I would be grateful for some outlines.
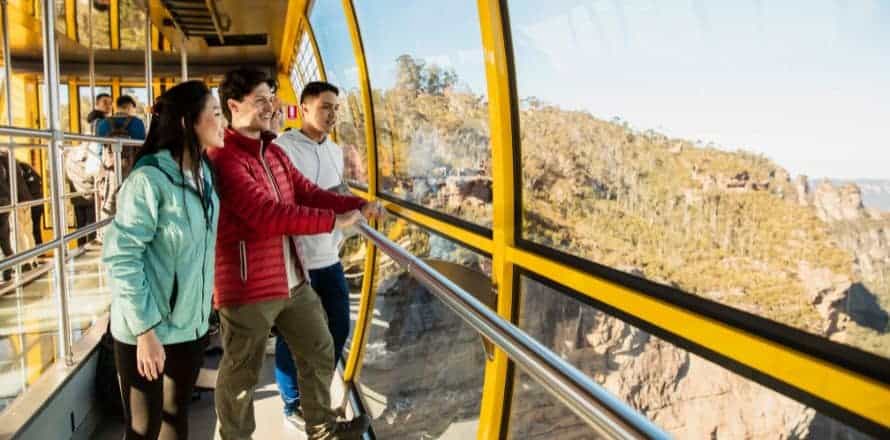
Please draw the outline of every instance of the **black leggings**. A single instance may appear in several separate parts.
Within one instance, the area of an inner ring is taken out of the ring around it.
[[[204,349],[207,344],[207,336],[198,340],[164,346],[166,357],[162,380],[149,381],[138,373],[136,355],[138,347],[115,340],[114,351],[127,425],[126,440],[180,440],[188,438],[188,407],[192,397],[193,387],[203,362]]]

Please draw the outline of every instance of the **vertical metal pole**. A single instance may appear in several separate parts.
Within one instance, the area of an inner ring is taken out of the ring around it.
[[[92,22],[93,10],[92,2],[88,2],[88,11],[87,18],[89,48],[88,52],[89,74],[90,98],[90,106],[94,108],[96,103],[95,82],[95,64],[93,30]],[[92,129],[90,134],[95,135]]]
[[[116,184],[115,188],[119,188],[122,184],[123,179],[122,172],[122,157],[121,155],[123,146],[121,141],[118,141],[113,147],[114,161],[113,159],[114,175]]]
[[[182,35],[181,38],[180,48],[181,58],[181,82],[188,81],[188,54],[186,44],[187,39],[185,35]]]
[[[89,37],[88,36],[89,45],[88,49],[89,75],[90,101],[90,111],[94,110],[96,106],[95,75],[95,58],[94,49],[93,28],[92,24],[93,8],[92,2],[88,2],[88,7],[87,22]],[[93,198],[94,210],[94,217],[97,221],[101,220],[101,207],[99,201],[100,188],[94,184]],[[89,135],[97,135],[94,124],[90,124]],[[92,153],[89,150],[91,144],[87,144],[87,154]],[[93,153],[100,154],[102,148],[100,145],[99,151]],[[94,177],[94,182],[98,180],[98,175]],[[97,231],[97,237],[101,236]]]
[[[42,0],[42,21],[44,76],[47,87],[47,116],[49,129],[52,134],[48,147],[48,158],[50,174],[50,195],[54,226],[53,231],[54,239],[61,239],[67,230],[66,219],[62,197],[64,192],[61,163],[61,147],[63,140],[63,133],[60,127],[59,102],[59,75],[54,24],[55,19],[54,8],[54,0]],[[72,340],[66,280],[66,272],[64,268],[66,242],[60,241],[54,252],[55,272],[54,290],[58,299],[59,311],[59,355],[68,367],[73,365]]]
[[[4,79],[4,87],[6,94],[5,104],[7,117],[5,122],[9,126],[13,126],[11,78],[12,74],[9,38],[8,0],[0,0],[0,15],[2,15],[2,23],[3,31],[2,38],[5,74]],[[16,287],[16,312],[18,324],[19,342],[23,351],[20,357],[20,381],[23,390],[27,380],[26,361],[25,363],[26,344],[23,319],[24,313],[24,307],[21,282],[21,266],[16,264],[14,283]],[[14,208],[17,198],[17,190],[12,189],[17,182],[16,175],[10,172],[11,183],[10,181],[11,200]],[[15,170],[14,150],[11,146],[7,148],[8,156],[8,166],[10,170]],[[18,251],[17,244],[17,235],[13,233],[10,242],[14,253]],[[10,221],[17,222],[17,211],[13,208]],[[8,140],[11,145],[15,141],[14,137],[10,136]]]
[[[9,220],[12,224],[10,244],[14,254],[18,252],[18,212],[17,205],[19,201],[18,196],[17,180],[18,172],[14,155],[14,150],[11,145],[7,149],[7,165],[9,172],[10,184],[9,182],[11,204],[12,208]],[[9,43],[8,0],[2,0],[1,9],[2,7],[4,68],[6,72],[4,79],[4,85],[6,93],[6,103],[7,125],[12,127],[13,123],[12,111],[11,78],[12,73],[11,64],[11,56]],[[16,265],[14,269],[14,285],[19,285],[21,278],[21,265]],[[14,143],[14,138],[9,136],[9,144]]]
[[[154,101],[153,90],[152,50],[152,34],[150,10],[149,2],[147,2],[146,7],[145,32],[146,36],[145,45],[145,77],[147,93],[147,105],[152,106]],[[147,125],[150,126],[151,112],[147,112]]]
[[[7,125],[12,127],[13,123],[12,108],[11,85],[11,77],[12,73],[11,62],[11,57],[9,41],[8,0],[0,0],[0,14],[2,14],[2,20],[3,32],[2,37],[4,64],[4,68],[6,72],[4,79],[4,85],[6,92],[6,101]],[[13,140],[11,136],[10,140],[11,144]]]

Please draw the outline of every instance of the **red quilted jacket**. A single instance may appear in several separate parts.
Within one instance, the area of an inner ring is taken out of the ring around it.
[[[280,148],[272,142],[274,135],[265,133],[261,139],[251,139],[231,130],[226,130],[224,148],[210,148],[207,153],[214,167],[221,208],[218,226],[214,296],[215,308],[245,304],[287,297],[289,293],[285,264],[283,236],[325,233],[333,229],[335,214],[361,208],[366,201],[357,197],[339,195],[319,188],[300,174]],[[293,244],[295,240],[287,240],[297,253],[298,270],[308,281],[308,273],[303,266],[299,246]]]

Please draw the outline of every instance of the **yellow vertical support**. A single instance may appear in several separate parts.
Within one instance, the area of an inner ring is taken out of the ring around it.
[[[116,77],[112,79],[112,95],[115,100],[119,97],[121,96],[121,81],[119,77]]]
[[[364,110],[365,134],[367,148],[368,192],[368,199],[372,201],[376,199],[376,138],[370,84],[364,50],[353,4],[351,0],[342,0],[346,20],[348,24],[358,70]],[[350,382],[357,378],[360,372],[368,333],[367,329],[372,315],[376,292],[373,285],[374,270],[377,251],[368,239],[366,245],[367,249],[365,263],[360,308],[350,349],[350,355],[344,373],[344,381]],[[321,65],[321,57],[316,59]]]
[[[69,127],[62,127],[73,133],[79,133],[80,129],[79,98],[77,86],[77,83],[74,79],[70,79],[66,82],[68,83],[69,105]]]
[[[302,21],[305,16],[304,12],[309,2],[289,1],[285,19],[285,25],[283,29],[282,42],[278,58],[279,72],[287,73],[288,68],[293,61],[295,44],[299,44],[299,31]]]
[[[120,49],[120,0],[110,0],[110,22],[111,44],[111,49]]]
[[[66,35],[73,40],[77,42],[76,13],[76,4],[75,0],[65,0],[65,8],[66,30]]]
[[[161,51],[161,35],[158,28],[152,24],[151,28],[152,36],[151,35],[152,41],[152,51]]]
[[[478,0],[478,5],[489,102],[489,120],[491,136],[493,191],[493,236],[492,273],[498,296],[497,313],[506,319],[514,321],[513,311],[515,286],[513,285],[514,267],[507,257],[507,250],[515,245],[514,167],[513,122],[512,112],[514,107],[512,101],[506,37],[503,12],[499,0]],[[496,350],[494,359],[486,363],[479,427],[477,439],[499,439],[502,434],[508,388],[509,360],[502,350]]]

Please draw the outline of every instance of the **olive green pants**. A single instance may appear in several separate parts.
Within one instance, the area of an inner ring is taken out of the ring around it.
[[[219,311],[224,352],[220,364],[215,394],[215,402],[219,423],[219,432],[223,440],[249,440],[255,429],[253,398],[265,354],[265,347],[271,328],[275,326],[290,348],[297,366],[301,393],[301,403],[307,427],[319,428],[323,430],[335,420],[335,414],[330,408],[330,387],[334,370],[333,344],[320,298],[307,282],[292,291],[290,298],[221,308]]]

